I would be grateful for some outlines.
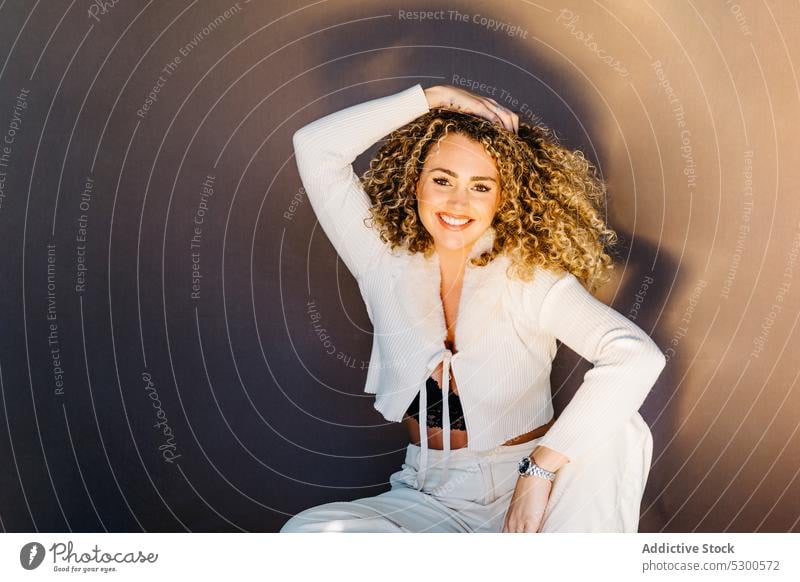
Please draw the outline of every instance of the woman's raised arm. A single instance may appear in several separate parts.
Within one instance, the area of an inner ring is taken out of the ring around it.
[[[378,232],[368,227],[363,220],[369,216],[370,201],[351,165],[358,156],[383,137],[429,111],[429,105],[425,92],[419,83],[398,93],[360,103],[335,112],[307,124],[293,134],[293,145],[299,174],[312,207],[322,228],[350,272],[357,279],[373,268],[388,246],[380,240]]]

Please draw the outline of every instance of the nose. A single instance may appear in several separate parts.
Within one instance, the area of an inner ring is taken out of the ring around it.
[[[467,187],[453,188],[453,190],[447,202],[447,207],[460,208],[468,208],[470,200],[469,195],[469,191]]]

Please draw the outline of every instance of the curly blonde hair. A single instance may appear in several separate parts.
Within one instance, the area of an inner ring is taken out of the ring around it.
[[[477,266],[484,266],[501,253],[507,253],[511,259],[510,275],[528,281],[532,279],[535,268],[539,266],[559,272],[565,270],[573,273],[591,292],[606,282],[614,265],[608,250],[617,242],[617,234],[606,224],[600,209],[606,194],[605,184],[597,175],[596,169],[579,150],[573,151],[561,145],[555,133],[537,120],[532,126],[520,121],[518,135],[480,117],[447,109],[435,108],[388,135],[360,180],[372,203],[368,220],[378,230],[381,239],[393,249],[400,247],[411,253],[422,252],[428,258],[433,252],[433,240],[418,216],[416,190],[426,157],[431,147],[451,132],[461,134],[481,144],[494,160],[500,177],[500,196],[498,208],[492,223],[496,235],[493,248],[470,260]]]

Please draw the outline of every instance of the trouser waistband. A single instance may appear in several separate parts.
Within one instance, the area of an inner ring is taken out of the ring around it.
[[[491,449],[481,450],[471,450],[466,447],[452,449],[446,453],[443,449],[428,449],[428,460],[431,465],[439,465],[449,455],[451,463],[479,461],[485,461],[491,459],[504,459],[514,457],[521,458],[534,450],[538,442],[542,437],[540,436],[528,441],[512,445],[499,445]],[[418,461],[421,450],[420,446],[410,442],[407,447],[406,462]]]

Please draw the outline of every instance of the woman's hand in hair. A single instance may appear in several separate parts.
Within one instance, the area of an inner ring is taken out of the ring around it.
[[[510,131],[517,132],[519,127],[519,116],[514,112],[497,103],[494,99],[475,94],[464,89],[450,85],[438,85],[424,89],[425,94],[430,108],[440,108],[449,109],[482,117],[501,126]]]

